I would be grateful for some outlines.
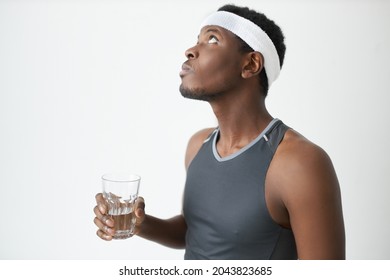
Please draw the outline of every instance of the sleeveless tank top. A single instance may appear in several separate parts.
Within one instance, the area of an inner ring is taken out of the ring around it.
[[[217,128],[204,143],[188,168],[183,203],[183,212],[187,226],[185,259],[297,259],[295,240],[292,231],[278,225],[271,217],[266,206],[265,195],[265,177],[272,158],[288,127],[280,120],[274,119],[257,138],[237,152],[221,159],[215,146],[220,132]]]

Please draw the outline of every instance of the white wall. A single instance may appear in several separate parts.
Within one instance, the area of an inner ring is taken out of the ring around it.
[[[0,259],[182,259],[183,251],[169,249],[136,237],[125,241],[104,242],[96,237],[93,221],[94,195],[100,191],[100,174],[111,171],[131,171],[142,175],[141,192],[147,202],[147,212],[165,219],[179,213],[185,176],[184,153],[188,138],[200,128],[217,124],[207,103],[182,99],[178,89],[180,81],[178,74],[186,49],[196,42],[199,22],[226,1],[107,1],[0,1],[0,214]],[[272,113],[325,149],[333,160],[341,183],[347,238],[347,258],[352,259],[390,259],[389,193],[390,181],[388,91],[390,56],[390,1],[369,0],[363,1],[249,1],[233,1],[262,11],[281,26],[286,36],[287,51],[285,64],[280,77],[271,89],[267,103]]]

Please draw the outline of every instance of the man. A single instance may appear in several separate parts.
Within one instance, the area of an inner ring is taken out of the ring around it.
[[[197,44],[185,52],[187,60],[182,66],[180,91],[184,97],[207,101],[211,106],[218,120],[218,128],[203,129],[190,138],[185,158],[187,173],[182,214],[167,220],[162,220],[144,213],[144,199],[139,199],[136,211],[137,221],[137,234],[141,237],[175,248],[186,248],[185,259],[345,259],[345,236],[339,185],[331,160],[323,150],[277,119],[272,117],[265,107],[265,100],[269,87],[278,76],[285,52],[284,37],[279,27],[263,15],[247,8],[225,5],[203,22]],[[102,196],[98,194],[96,198],[97,202],[95,223],[98,227],[97,235],[102,239],[111,240],[114,233],[112,219],[107,216],[107,209]]]

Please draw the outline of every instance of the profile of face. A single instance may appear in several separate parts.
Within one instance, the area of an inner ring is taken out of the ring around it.
[[[241,72],[243,61],[243,57],[239,50],[239,42],[233,33],[221,27],[212,25],[203,27],[199,35],[197,44],[186,51],[185,55],[188,59],[183,63],[180,75],[182,82],[180,86],[180,92],[184,97],[194,99],[208,101],[214,100],[221,96],[225,95],[235,87],[241,78]]]

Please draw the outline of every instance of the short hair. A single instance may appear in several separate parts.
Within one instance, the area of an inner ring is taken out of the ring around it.
[[[284,41],[284,36],[282,31],[280,27],[273,21],[268,18],[262,13],[250,9],[246,7],[241,7],[229,4],[230,5],[225,5],[219,8],[218,11],[224,11],[233,13],[249,20],[257,25],[267,34],[274,44],[278,54],[281,68],[283,64],[286,48]],[[268,90],[269,89],[268,80],[264,67],[260,73],[260,85],[263,89],[264,96],[267,96]],[[240,38],[236,36],[239,40],[241,44],[240,51],[245,52],[250,52],[254,51],[251,47]]]

